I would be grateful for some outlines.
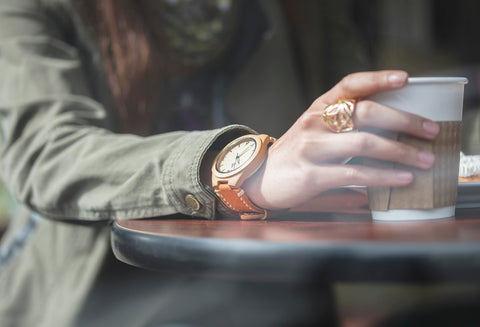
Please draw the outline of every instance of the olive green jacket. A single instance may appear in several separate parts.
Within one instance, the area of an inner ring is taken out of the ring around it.
[[[99,55],[80,17],[68,0],[0,0],[0,117],[3,140],[0,165],[2,178],[20,205],[2,241],[5,256],[9,258],[0,268],[0,326],[72,326],[97,277],[103,261],[110,252],[109,237],[109,222],[118,219],[139,219],[180,213],[194,217],[214,219],[220,205],[212,191],[200,183],[199,172],[203,156],[212,146],[219,147],[235,137],[254,131],[243,124],[278,137],[289,126],[304,108],[293,66],[280,63],[291,61],[277,7],[272,1],[266,4],[275,32],[266,39],[241,73],[231,83],[226,100],[233,117],[240,124],[213,130],[188,132],[180,131],[145,137],[114,133],[115,116]],[[185,202],[186,195],[192,195],[202,204],[199,210],[193,210]],[[266,60],[272,53],[276,54],[275,60]],[[253,75],[257,83],[251,83]]]
[[[204,155],[211,147],[219,147],[235,137],[255,130],[279,137],[306,108],[299,85],[279,8],[275,1],[262,1],[271,27],[257,51],[229,85],[226,95],[226,104],[233,121],[239,124],[214,130],[190,132],[179,131],[146,137],[115,133],[115,114],[103,71],[100,56],[81,18],[68,0],[0,0],[0,119],[3,144],[0,157],[0,175],[19,204],[0,246],[0,327],[37,327],[75,326],[78,315],[93,292],[96,281],[110,278],[101,265],[111,256],[109,240],[109,223],[116,219],[139,219],[180,213],[198,218],[213,219],[222,208],[210,190],[199,181],[199,170]],[[200,210],[192,210],[184,201],[190,193],[202,204]],[[121,282],[130,285],[129,290],[136,290],[134,283],[141,278],[140,273]],[[321,52],[325,50],[307,38],[305,44]],[[315,52],[307,51],[311,62],[317,64]],[[114,306],[118,299],[113,296],[104,305]],[[351,64],[343,67],[350,71]]]

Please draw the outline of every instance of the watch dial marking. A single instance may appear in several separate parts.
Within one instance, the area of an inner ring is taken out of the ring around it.
[[[222,173],[228,173],[236,170],[243,166],[252,157],[255,152],[257,145],[255,139],[251,138],[246,138],[232,145],[219,159],[217,163],[217,170]]]

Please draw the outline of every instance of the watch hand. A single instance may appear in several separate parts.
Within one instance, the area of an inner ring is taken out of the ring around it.
[[[237,154],[237,158],[243,156],[246,152],[250,150],[251,147],[253,147],[253,144],[250,145],[239,154]]]

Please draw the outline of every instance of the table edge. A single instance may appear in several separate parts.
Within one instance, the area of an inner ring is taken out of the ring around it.
[[[209,275],[213,274],[234,277],[243,277],[259,279],[317,279],[320,275],[322,280],[335,281],[404,281],[421,282],[456,281],[480,281],[480,242],[419,243],[365,242],[316,242],[312,243],[280,242],[269,242],[247,239],[228,239],[175,236],[169,236],[141,233],[121,227],[114,223],[111,232],[111,244],[114,255],[121,261],[135,266],[153,270],[180,273]]]

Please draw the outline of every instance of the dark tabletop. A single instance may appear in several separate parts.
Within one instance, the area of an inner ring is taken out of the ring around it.
[[[299,214],[267,221],[201,220],[178,216],[159,219],[116,221],[112,230],[112,248],[117,258],[127,263],[148,269],[168,272],[211,275],[262,280],[321,280],[325,282],[346,281],[403,281],[426,282],[461,281],[480,281],[480,209],[457,209],[456,217],[446,220],[415,222],[393,222],[385,223],[373,222],[368,214]]]

